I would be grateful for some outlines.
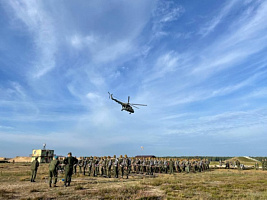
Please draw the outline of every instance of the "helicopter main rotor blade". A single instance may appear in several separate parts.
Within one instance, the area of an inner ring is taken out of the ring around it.
[[[130,100],[130,96],[128,96],[128,104]]]
[[[139,109],[137,106],[132,105],[133,107]]]
[[[148,106],[147,105],[143,104],[129,104],[132,105],[144,106]]]

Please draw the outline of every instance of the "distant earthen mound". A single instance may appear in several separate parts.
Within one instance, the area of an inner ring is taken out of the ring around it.
[[[16,156],[16,157],[9,160],[9,162],[13,162],[14,159],[14,162],[31,162],[31,157],[24,157]]]

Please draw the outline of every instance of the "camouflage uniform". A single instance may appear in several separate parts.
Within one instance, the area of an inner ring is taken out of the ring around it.
[[[95,163],[96,159],[95,156],[92,160],[92,168],[93,176],[95,177],[96,176],[95,171]]]
[[[225,169],[230,169],[230,165],[229,161],[226,161],[226,164]]]
[[[123,159],[121,154],[119,160],[119,164],[121,175],[122,179],[123,178],[124,172],[124,165],[125,167],[124,159]]]
[[[99,159],[96,157],[94,164],[94,176],[98,176],[99,170]]]
[[[77,172],[77,164],[78,163],[74,164],[74,174],[78,173]],[[75,156],[75,158],[76,158],[76,157]]]
[[[103,167],[104,161],[102,157],[101,156],[99,163],[99,170],[100,176],[103,176],[104,171],[103,173],[104,169],[103,171],[104,168]]]
[[[167,160],[164,160],[163,167],[164,165],[164,170],[167,175],[168,172],[168,164]]]
[[[236,164],[238,169],[240,169],[240,164],[239,160],[236,160]]]
[[[49,165],[49,187],[51,187],[53,176],[54,178],[54,187],[56,186],[58,173],[58,168],[59,162],[57,158],[57,157],[56,155]]]
[[[149,174],[152,175],[153,175],[154,161],[153,159],[150,159],[149,168]]]
[[[85,157],[83,160],[83,175],[85,175],[87,166],[87,159]]]
[[[173,170],[174,166],[174,163],[172,159],[170,159],[169,164],[170,175],[171,174],[175,173],[174,172]]]
[[[90,159],[88,161],[88,176],[90,176],[92,171],[92,157],[90,157]]]
[[[185,165],[186,167],[185,166],[185,170],[188,174],[190,171],[190,161],[188,160]]]
[[[122,169],[123,167],[122,173],[122,177],[123,179],[124,171],[125,170],[127,178],[128,180],[128,175],[130,174],[131,166],[131,162],[129,158],[128,159],[127,155],[125,155],[121,164]]]
[[[37,156],[33,162],[32,161],[31,168],[32,173],[31,178],[31,182],[35,182],[35,177],[36,179],[37,172],[39,165],[38,157]]]
[[[107,158],[108,157],[104,156],[103,165],[103,176],[106,176],[107,174]]]
[[[78,161],[79,171],[80,175],[82,173],[83,159],[83,158],[79,160]]]
[[[114,159],[115,158],[113,165],[114,169],[114,172],[115,178],[118,178],[118,168],[119,162],[118,157],[117,159],[115,155]]]
[[[140,173],[141,169],[140,171],[141,167],[141,160],[139,159],[138,158],[136,162],[137,170],[136,168],[136,173]]]
[[[107,162],[107,174],[108,178],[111,178],[111,170],[112,164],[112,160],[109,156]]]
[[[71,153],[68,153],[68,157],[64,159],[63,163],[65,164],[65,174],[64,185],[65,187],[70,185],[71,181],[71,177],[73,172],[73,168],[74,164],[75,164],[79,161],[74,157],[73,158]]]

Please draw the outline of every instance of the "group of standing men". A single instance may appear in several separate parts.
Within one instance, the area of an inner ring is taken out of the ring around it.
[[[122,155],[118,158],[114,155],[113,159],[110,156],[106,157],[106,156],[98,158],[99,157],[84,157],[80,159],[78,163],[74,167],[74,173],[77,173],[77,167],[79,167],[79,173],[85,175],[88,173],[88,176],[93,176],[95,177],[99,175],[104,176],[110,178],[113,171],[113,177],[118,178],[120,173],[122,179],[125,174],[127,179],[131,171],[132,173],[141,174],[152,175],[155,173],[168,173],[172,174],[175,172],[179,173],[180,172],[196,172],[196,171],[200,172],[209,169],[209,160],[190,160],[186,159],[182,160],[178,159],[156,158],[128,158],[126,154],[123,158]]]
[[[72,174],[73,174],[73,168],[78,162],[78,160],[74,157],[72,157],[72,153],[70,152],[69,151],[68,155],[63,161],[65,172],[64,185],[65,187],[70,186]],[[49,187],[52,187],[52,181],[55,188],[56,186],[58,174],[58,168],[60,163],[57,156],[54,156],[52,161],[50,162],[49,167]],[[31,178],[31,182],[35,182],[35,180],[37,172],[39,165],[38,157],[37,156],[33,162],[32,162],[31,166],[32,174]],[[53,180],[54,178],[54,182]]]

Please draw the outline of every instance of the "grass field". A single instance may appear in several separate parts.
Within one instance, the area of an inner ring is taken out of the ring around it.
[[[133,174],[127,179],[120,179],[83,176],[78,174],[73,176],[73,180],[71,186],[67,188],[63,187],[63,182],[59,181],[56,188],[49,188],[47,180],[48,176],[48,164],[41,164],[38,171],[37,178],[35,183],[30,183],[30,163],[0,163],[0,199],[267,199],[267,171],[255,170],[235,170],[217,169],[200,173],[181,173],[173,175],[158,174],[154,177],[138,175]],[[64,178],[61,174],[59,179]]]

